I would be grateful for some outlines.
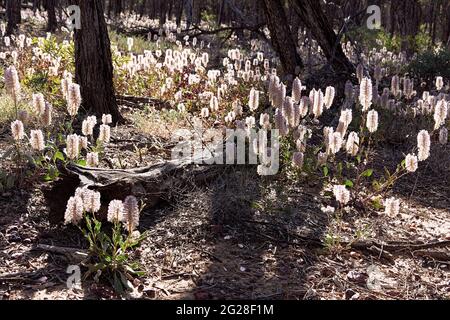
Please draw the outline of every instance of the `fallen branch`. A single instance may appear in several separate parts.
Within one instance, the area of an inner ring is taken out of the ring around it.
[[[63,220],[66,205],[68,200],[78,187],[87,187],[101,193],[103,206],[99,213],[100,218],[106,217],[107,206],[111,200],[123,199],[130,195],[134,195],[143,201],[147,209],[153,207],[162,200],[170,199],[175,192],[184,186],[202,183],[214,177],[223,170],[223,166],[213,165],[201,165],[205,163],[211,163],[209,158],[198,157],[197,159],[182,159],[163,162],[146,167],[131,169],[110,169],[81,167],[73,164],[61,169],[62,173],[61,178],[53,184],[51,188],[44,190],[44,195],[51,212],[50,221],[57,224]]]
[[[418,250],[413,252],[413,255],[419,257],[430,258],[439,262],[444,262],[449,263],[450,261],[450,252],[438,251],[437,251]]]
[[[7,274],[0,274],[0,281],[27,281],[25,280],[31,281],[35,281],[35,278],[39,277],[43,274],[43,270],[35,270],[37,271],[25,272],[19,272]]]
[[[356,249],[362,249],[369,248],[373,246],[378,248],[392,252],[396,252],[400,251],[409,250],[411,251],[418,250],[447,247],[450,246],[450,239],[445,241],[436,241],[427,243],[419,242],[394,242],[380,243],[376,241],[360,241],[352,243],[347,243],[351,248]]]
[[[202,35],[214,35],[221,32],[230,31],[234,32],[239,31],[248,30],[258,34],[260,35],[263,33],[259,30],[265,25],[263,24],[258,24],[260,25],[252,26],[243,25],[241,26],[235,26],[225,27],[209,30],[201,29],[201,28],[197,26],[192,29],[188,30],[191,31],[195,30],[198,32],[189,35],[192,37],[198,37]]]
[[[149,104],[157,108],[158,109],[166,108],[170,108],[170,103],[167,101],[153,98],[143,97],[128,96],[122,95],[117,95],[116,98],[118,103],[124,105],[135,108],[139,108],[143,105],[145,104]]]
[[[425,249],[450,247],[450,240],[442,241],[435,241],[426,243],[422,242],[388,242],[384,243],[373,240],[368,240],[369,241],[341,242],[337,244],[342,247],[362,252],[368,252],[390,261],[394,261],[394,254],[398,254],[402,251],[409,251],[418,256],[428,256],[440,261],[450,261],[450,254],[445,252],[430,252]],[[275,238],[269,235],[250,230],[252,232],[256,235],[273,242],[282,243],[293,246],[310,247],[323,248],[324,244],[322,240],[318,238],[298,235],[290,233],[288,238],[293,238],[299,241],[288,241]],[[266,225],[272,225],[269,223],[250,220],[242,220],[242,222],[250,223],[254,223]]]
[[[80,262],[84,260],[88,257],[88,254],[86,250],[82,250],[77,248],[61,247],[50,245],[43,244],[39,244],[33,249],[36,250],[41,250],[47,252],[63,255],[67,257],[72,261],[80,261]]]

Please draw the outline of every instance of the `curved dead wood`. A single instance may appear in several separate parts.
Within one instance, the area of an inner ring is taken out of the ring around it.
[[[170,199],[179,190],[187,185],[200,184],[205,182],[216,176],[224,167],[213,165],[202,165],[207,162],[209,158],[198,158],[196,159],[184,159],[168,161],[145,167],[125,170],[81,167],[76,165],[70,165],[63,169],[63,173],[60,179],[54,183],[52,187],[44,191],[44,195],[50,210],[50,221],[57,224],[63,220],[66,203],[78,187],[86,187],[101,193],[102,201],[102,208],[99,214],[100,218],[106,216],[107,206],[111,200],[118,199],[122,200],[129,195],[134,195],[145,203],[146,208],[151,208],[164,199]]]
[[[170,108],[171,106],[169,102],[167,101],[154,98],[144,97],[127,96],[123,95],[116,95],[116,99],[120,106],[121,105],[125,105],[132,108],[139,108],[143,109],[144,105],[151,105],[157,109],[158,110],[165,108]]]

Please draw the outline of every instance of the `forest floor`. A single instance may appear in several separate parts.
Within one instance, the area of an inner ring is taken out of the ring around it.
[[[136,289],[131,298],[156,299],[428,299],[450,299],[450,247],[418,249],[406,247],[396,252],[385,250],[362,250],[338,243],[375,240],[380,243],[398,241],[431,243],[450,240],[450,159],[442,157],[449,154],[450,145],[440,152],[433,152],[428,165],[420,167],[416,174],[407,176],[396,183],[393,193],[402,203],[400,214],[396,218],[372,211],[348,211],[340,218],[324,209],[335,202],[331,194],[323,193],[321,181],[294,181],[278,177],[264,178],[257,175],[255,166],[229,166],[213,181],[174,191],[155,207],[144,209],[141,215],[139,230],[149,235],[134,253],[147,274],[134,283]],[[108,285],[84,279],[81,288],[67,289],[67,267],[75,263],[65,256],[39,249],[37,245],[44,244],[60,247],[86,248],[87,244],[76,227],[53,223],[43,192],[50,186],[37,177],[18,182],[18,186],[0,194],[0,299],[103,299],[118,298]],[[102,167],[140,167],[156,163],[170,158],[170,131],[184,123],[165,122],[162,116],[149,119],[135,114],[122,107],[122,112],[132,123],[112,129],[112,143],[107,146]],[[373,166],[396,168],[402,154],[393,146],[378,145],[374,151]],[[8,148],[9,123],[0,128],[0,153]],[[0,171],[7,171],[15,165],[2,159],[0,163]]]
[[[450,176],[448,159],[442,159],[435,153],[434,159],[418,173],[400,181],[394,190],[395,196],[402,200],[402,209],[397,217],[388,217],[381,213],[352,211],[345,213],[341,219],[323,209],[334,202],[332,197],[321,193],[320,182],[307,181],[295,183],[274,178],[260,178],[253,167],[236,166],[225,169],[215,180],[202,185],[192,185],[189,189],[173,191],[169,199],[142,213],[139,231],[148,231],[148,237],[135,253],[147,275],[134,283],[136,289],[131,298],[159,299],[450,299],[449,250],[434,248],[417,250],[409,248],[393,253],[352,249],[337,242],[358,240],[434,242],[450,240]],[[36,181],[23,181],[19,187],[0,194],[0,299],[96,299],[117,298],[108,286],[85,280],[80,288],[67,289],[66,268],[73,263],[65,256],[37,249],[38,243],[66,247],[85,248],[86,244],[77,228],[50,223],[48,207],[43,196],[43,190],[49,186]],[[106,167],[118,163],[130,167],[143,166],[167,159],[170,154],[165,148],[164,134],[154,137],[128,125],[113,130],[113,141],[107,149],[110,162],[101,164]],[[376,152],[380,155],[379,167],[390,166],[399,160],[385,155],[394,154],[392,148],[379,146]],[[8,131],[0,129],[0,150],[5,150]],[[11,165],[2,160],[1,169]],[[143,152],[136,153],[136,141]],[[316,240],[322,241],[323,246],[317,246]]]

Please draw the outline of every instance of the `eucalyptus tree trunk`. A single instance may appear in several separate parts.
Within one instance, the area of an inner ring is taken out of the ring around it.
[[[303,63],[298,53],[297,54],[296,42],[290,30],[284,8],[282,2],[279,0],[264,0],[263,3],[268,25],[270,32],[272,45],[279,56],[283,69],[284,74],[293,80],[293,76],[297,75],[303,67]]]
[[[444,44],[446,43],[448,48],[450,49],[450,2],[447,6],[446,11],[445,27],[443,36],[443,40]]]
[[[179,0],[178,2],[177,0],[176,15],[176,23],[177,27],[180,27],[182,19],[183,11],[183,9],[185,5],[186,0]]]
[[[139,8],[139,14],[141,18],[144,16],[146,10],[147,4],[147,0],[142,0],[142,2]]]
[[[56,8],[55,9],[57,0],[46,0],[45,6],[48,14],[48,18],[47,31],[52,32],[53,32],[57,29],[57,25]]]
[[[291,3],[294,9],[299,16],[301,20],[311,32],[313,37],[317,41],[321,48],[330,65],[333,67],[334,71],[350,75],[355,71],[354,67],[344,53],[340,41],[337,36],[322,9],[320,1],[316,0],[291,0]]]
[[[21,1],[19,0],[6,0],[6,4],[7,26],[6,33],[8,34],[12,34],[16,29],[17,31],[18,26],[21,22]]]
[[[187,25],[187,29],[189,29],[193,22],[193,1],[195,0],[185,0],[185,9]]]
[[[75,29],[75,58],[76,82],[80,85],[83,104],[84,108],[99,116],[103,114],[111,114],[115,123],[124,120],[120,114],[116,100],[113,82],[113,68],[109,37],[103,9],[102,0],[74,0],[75,4],[79,5],[81,10],[81,29]]]

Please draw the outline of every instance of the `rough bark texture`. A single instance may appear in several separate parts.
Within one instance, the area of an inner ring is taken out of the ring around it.
[[[445,13],[446,13],[446,17],[444,29],[443,40],[444,44],[448,44],[447,45],[450,50],[450,2],[447,6]]]
[[[351,74],[354,72],[354,67],[347,58],[343,52],[342,47],[338,38],[321,7],[320,1],[314,0],[291,0],[292,5],[302,21],[309,30],[311,30],[313,37],[318,43],[328,61],[335,71],[340,73]]]
[[[117,170],[93,168],[88,168],[71,165],[64,169],[62,177],[50,187],[44,190],[44,195],[51,212],[49,219],[53,223],[59,223],[63,221],[67,202],[78,187],[85,187],[100,192],[103,206],[98,217],[106,217],[107,206],[112,199],[123,199],[129,195],[133,195],[144,201],[148,210],[159,203],[162,199],[166,198],[179,187],[184,187],[193,183],[205,182],[216,176],[219,172],[223,172],[223,166],[197,165],[189,160],[174,160],[172,161],[164,162],[147,167],[125,170]]]
[[[264,10],[266,15],[271,37],[272,44],[275,50],[278,53],[285,75],[297,75],[303,67],[303,64],[301,59],[297,52],[296,46],[296,42],[287,23],[287,19],[282,2],[279,0],[264,0]]]
[[[57,22],[55,6],[56,7],[57,0],[46,0],[46,9],[48,14],[48,18],[47,31],[52,32],[54,32],[57,28]]]
[[[416,36],[419,31],[420,31],[421,9],[420,5],[417,0],[402,0],[398,1],[391,1],[391,15],[392,25],[391,34],[394,36],[395,32],[399,33],[402,38],[402,50],[403,50],[411,54],[413,49],[413,45],[411,39],[408,39],[408,37]],[[433,3],[431,16],[434,16],[436,8],[435,3]],[[435,32],[434,25],[432,22],[432,29],[430,31],[432,37]]]
[[[21,20],[21,1],[17,0],[6,0],[6,8],[7,22],[8,20],[6,33],[11,34],[18,28],[18,24],[20,24]]]
[[[78,0],[74,2],[79,5],[81,10],[81,29],[75,31],[75,53],[76,81],[81,87],[81,92],[84,108],[99,116],[103,114],[111,114],[115,123],[123,120],[119,112],[114,92],[113,77],[113,69],[109,37],[106,23],[104,18],[102,0]]]
[[[202,0],[193,0],[193,10],[192,8],[193,24],[195,25],[199,25],[201,22],[202,2]]]
[[[108,2],[108,6],[106,11],[109,18],[113,17],[112,16],[116,17],[120,15],[123,10],[123,7],[122,0],[109,0]],[[103,6],[105,7],[105,5],[103,2]]]

